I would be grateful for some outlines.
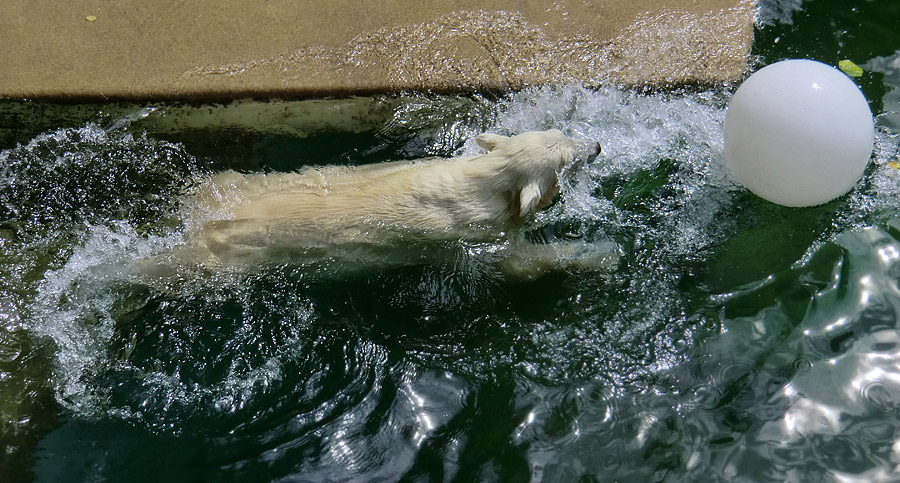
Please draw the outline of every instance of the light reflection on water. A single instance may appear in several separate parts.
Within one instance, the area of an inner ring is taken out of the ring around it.
[[[207,473],[225,475],[300,475],[324,479],[362,473],[370,477],[528,475],[532,478],[571,480],[589,472],[602,479],[642,479],[673,472],[692,478],[746,474],[775,479],[758,461],[773,463],[771,471],[803,472],[824,456],[819,449],[823,437],[840,438],[843,449],[862,455],[873,441],[894,445],[894,436],[859,429],[892,412],[898,384],[895,314],[899,251],[894,224],[865,228],[895,208],[893,173],[884,167],[894,136],[881,130],[876,162],[866,187],[847,197],[848,208],[814,209],[804,216],[841,219],[840,226],[813,222],[812,248],[791,268],[716,296],[687,286],[723,283],[706,264],[710,259],[729,260],[742,246],[731,242],[742,225],[785,214],[745,195],[732,184],[721,163],[721,125],[727,93],[641,95],[609,89],[594,91],[574,88],[529,90],[496,104],[492,130],[502,132],[559,127],[576,136],[601,140],[606,156],[564,190],[563,201],[537,218],[540,236],[578,236],[594,242],[613,240],[623,246],[625,266],[610,279],[576,276],[510,287],[458,267],[422,267],[330,282],[285,265],[246,276],[223,274],[168,295],[134,284],[127,261],[170,249],[181,240],[177,231],[143,234],[128,222],[88,224],[73,251],[64,254],[27,300],[30,333],[55,341],[52,380],[58,403],[74,416],[42,441],[39,455],[61,455],[60,462],[95,461],[81,476],[125,474],[134,467],[110,464],[110,458],[128,458],[128,450],[84,455],[69,450],[105,426],[112,434],[93,441],[100,448],[119,445],[118,438],[170,442],[155,451],[159,459],[191,451],[211,440],[222,454],[201,456]],[[889,474],[884,452],[821,466],[822,475]],[[464,138],[482,128],[469,118],[452,116],[441,132],[452,132],[463,154],[476,151]],[[83,135],[76,130],[56,135],[65,149],[78,149]],[[40,479],[54,479],[65,465],[38,465]],[[129,150],[135,138],[112,138]]]
[[[841,448],[844,456],[824,465],[840,480],[856,478],[872,481],[889,481],[897,463],[894,449],[898,440],[898,402],[900,397],[900,329],[897,325],[897,312],[900,307],[900,291],[897,286],[900,265],[896,256],[900,242],[887,232],[875,228],[843,234],[836,241],[845,253],[835,265],[835,283],[816,293],[810,309],[798,329],[809,365],[798,372],[774,398],[787,407],[783,416],[764,423],[757,439],[776,448],[797,447],[792,456],[816,461],[821,455],[818,448],[825,442]]]

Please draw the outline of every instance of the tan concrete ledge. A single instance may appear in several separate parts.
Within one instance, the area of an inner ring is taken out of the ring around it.
[[[77,0],[59,1],[5,0],[0,3],[0,98],[95,100],[116,99],[214,99],[249,97],[315,97],[401,91],[480,91],[569,82],[667,87],[680,84],[725,82],[739,78],[746,71],[752,38],[755,0],[565,0],[551,2],[495,0],[445,2],[432,0],[309,1],[129,0]]]

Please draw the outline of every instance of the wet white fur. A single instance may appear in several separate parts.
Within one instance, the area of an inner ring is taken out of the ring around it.
[[[192,230],[191,237],[196,246],[208,252],[206,261],[219,263],[251,255],[253,251],[266,247],[310,249],[365,243],[383,244],[396,242],[399,237],[490,241],[518,227],[534,212],[547,206],[559,191],[558,174],[597,155],[599,145],[571,140],[558,130],[524,133],[511,137],[489,134],[478,135],[475,142],[489,153],[474,157],[393,162],[353,167],[343,166],[311,167],[295,173],[245,175],[230,171],[213,176],[186,204],[196,212],[205,212],[207,220]]]

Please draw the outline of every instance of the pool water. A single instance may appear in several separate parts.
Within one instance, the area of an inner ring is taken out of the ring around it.
[[[0,440],[0,481],[890,481],[900,479],[900,130],[900,35],[888,19],[900,18],[900,5],[890,0],[763,1],[754,50],[754,68],[786,58],[810,58],[832,64],[849,58],[866,70],[858,80],[876,117],[876,149],[864,178],[852,192],[821,207],[782,208],[760,200],[734,184],[723,164],[722,122],[734,85],[661,92],[561,86],[495,96],[397,96],[332,103],[322,109],[362,109],[351,124],[310,130],[290,124],[291,103],[214,106],[62,106],[15,102],[0,104]],[[525,236],[537,241],[580,239],[593,244],[616,244],[620,258],[615,272],[559,273],[523,283],[504,280],[474,260],[373,269],[362,273],[324,273],[287,263],[245,273],[221,273],[169,288],[148,286],[133,275],[131,262],[171,250],[184,240],[178,214],[179,195],[206,175],[222,169],[287,171],[311,164],[360,163],[479,153],[471,138],[484,131],[511,133],[550,128],[602,143],[603,154],[563,189],[561,200],[526,226]]]

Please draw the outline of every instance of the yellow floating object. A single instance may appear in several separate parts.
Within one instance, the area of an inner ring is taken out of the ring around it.
[[[93,15],[90,15],[85,18],[88,22],[93,22],[97,20],[97,17]]]
[[[843,72],[849,76],[854,77],[861,77],[863,74],[863,69],[853,62],[846,59],[839,61],[838,66]]]
[[[899,163],[896,161],[891,161],[887,163],[887,166],[895,170],[900,169],[900,163]]]

